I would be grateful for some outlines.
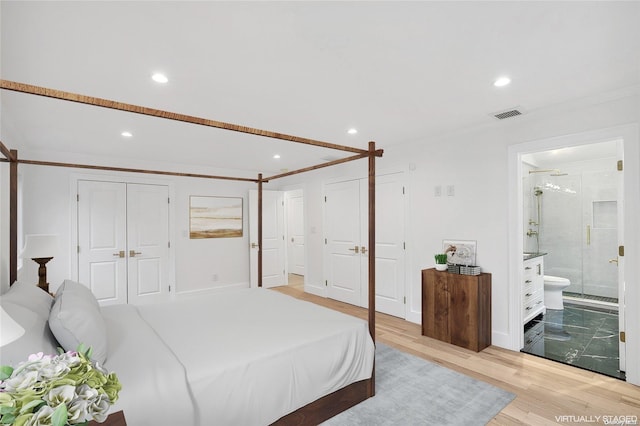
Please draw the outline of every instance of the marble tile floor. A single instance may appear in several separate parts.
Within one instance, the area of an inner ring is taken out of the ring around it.
[[[624,372],[619,371],[618,320],[617,311],[605,309],[602,310],[565,303],[565,310],[547,310],[546,314],[537,316],[525,326],[525,345],[522,351],[528,353],[593,371],[624,380]]]

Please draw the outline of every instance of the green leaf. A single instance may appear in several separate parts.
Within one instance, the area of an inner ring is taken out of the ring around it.
[[[14,370],[14,368],[10,366],[0,366],[0,380],[5,380],[9,378],[13,372]]]
[[[85,343],[80,343],[77,348],[77,352],[81,353],[82,354],[89,360],[91,359],[92,351],[92,347],[89,347],[84,344]]]
[[[51,418],[51,422],[52,426],[64,426],[67,422],[68,417],[68,413],[67,408],[65,404],[60,404],[55,410]]]
[[[1,419],[0,424],[6,424],[10,425],[14,423],[16,418],[17,417],[13,414],[6,414],[2,416],[2,421]]]
[[[20,410],[20,414],[37,411],[37,407],[38,408],[47,402],[41,399],[34,399],[23,405]]]

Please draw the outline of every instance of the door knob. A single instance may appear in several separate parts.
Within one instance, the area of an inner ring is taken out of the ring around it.
[[[134,250],[130,250],[129,255],[131,257],[135,257],[137,255],[142,255],[142,252],[137,252]]]
[[[353,247],[355,248],[350,248],[347,250],[354,251],[356,252],[354,253],[359,253],[359,247],[357,246]]]
[[[114,253],[113,256],[115,257],[124,258],[125,256],[125,251],[123,250],[119,251],[118,253]]]
[[[618,264],[618,259],[616,258],[615,259],[611,259],[607,261],[610,263],[613,263]]]
[[[253,242],[252,244],[251,242],[251,248],[257,248],[259,247],[257,243]]]
[[[361,252],[362,254],[366,254],[367,250],[365,246],[362,246],[361,248]]]

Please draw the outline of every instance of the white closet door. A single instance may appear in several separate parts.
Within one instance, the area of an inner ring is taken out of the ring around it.
[[[78,181],[78,273],[79,281],[90,288],[100,303],[104,305],[111,304],[127,303],[126,204],[126,187],[124,183],[112,182]]]
[[[134,304],[160,300],[168,295],[169,241],[169,220],[168,187],[160,185],[129,184],[120,182],[110,182],[78,180],[78,280],[89,287],[102,305],[129,303]]]
[[[168,272],[169,246],[168,213],[169,195],[167,186],[140,184],[127,184],[127,245],[129,258],[128,265],[128,293],[129,303],[138,304],[145,302],[154,302],[165,298],[169,295]]]
[[[325,189],[325,276],[327,281],[328,297],[351,304],[360,305],[361,297],[361,259],[359,254],[361,238],[360,214],[360,185],[358,179],[326,185]]]

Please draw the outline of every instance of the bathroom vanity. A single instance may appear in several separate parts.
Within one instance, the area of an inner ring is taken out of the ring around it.
[[[544,302],[544,270],[543,257],[545,253],[525,253],[523,258],[524,260],[523,264],[524,268],[523,277],[523,324],[527,324],[532,319],[540,314],[544,314],[546,310]]]

